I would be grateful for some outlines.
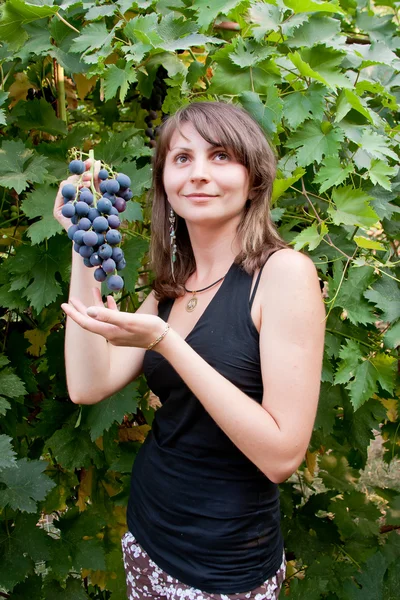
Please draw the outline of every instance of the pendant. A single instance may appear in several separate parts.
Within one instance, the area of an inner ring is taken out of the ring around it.
[[[187,302],[186,307],[186,311],[188,312],[192,312],[195,308],[197,304],[198,301],[195,295],[193,295],[193,297]]]

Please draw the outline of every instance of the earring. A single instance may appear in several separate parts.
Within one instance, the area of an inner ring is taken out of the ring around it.
[[[169,224],[170,246],[171,270],[173,280],[175,281],[174,270],[174,264],[176,261],[177,246],[176,245],[176,226],[175,228],[176,221],[176,217],[174,212],[172,208],[170,208],[169,219]]]

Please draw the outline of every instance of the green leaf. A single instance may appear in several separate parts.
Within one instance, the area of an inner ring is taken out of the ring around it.
[[[371,363],[376,370],[376,378],[383,390],[387,391],[389,394],[393,394],[396,383],[397,369],[397,361],[395,357],[382,353],[378,353],[370,359]]]
[[[366,227],[368,228],[376,224],[379,218],[375,212],[370,206],[371,197],[366,194],[362,189],[356,189],[351,186],[346,186],[339,188],[335,188],[332,192],[332,205],[327,209],[335,225],[343,224],[348,225]]]
[[[197,33],[198,26],[189,20],[184,20],[181,16],[178,20],[173,13],[171,13],[163,18],[157,26],[157,35],[161,38],[161,42],[155,42],[154,47],[173,52],[179,50],[189,49],[193,46],[203,46],[208,43],[215,44],[223,44],[224,40],[219,38],[202,35]]]
[[[297,156],[299,165],[304,167],[314,162],[320,163],[323,156],[328,157],[339,153],[340,143],[343,139],[343,133],[337,128],[333,128],[328,131],[324,130],[323,124],[313,121],[308,121],[291,136],[286,144],[287,147],[297,149]]]
[[[389,143],[389,139],[369,129],[363,131],[359,144],[361,149],[372,157],[377,159],[384,160],[386,156],[392,158],[396,161],[398,161],[398,157],[396,153],[388,147]]]
[[[11,441],[12,443],[12,438],[6,435],[0,435],[0,470],[6,468],[15,466],[16,458],[16,454],[12,446]]]
[[[102,48],[111,42],[114,34],[114,30],[109,31],[104,23],[91,23],[83,28],[80,33],[73,41],[71,45],[71,52],[80,53],[87,53]]]
[[[390,328],[386,333],[384,337],[384,343],[387,348],[397,348],[400,344],[400,320]]]
[[[89,598],[84,589],[82,580],[74,577],[69,577],[64,586],[57,581],[46,581],[44,588],[44,600],[88,600]]]
[[[344,281],[337,294],[335,305],[341,306],[346,312],[349,320],[355,325],[364,324],[375,322],[376,318],[371,309],[371,305],[367,303],[363,297],[363,294],[370,284],[373,278],[373,268],[368,266],[362,267],[350,267],[348,274],[348,278]]]
[[[353,239],[357,246],[362,248],[376,250],[384,251],[386,250],[385,246],[381,243],[379,242],[363,236],[354,236]]]
[[[150,164],[145,166],[140,169],[137,169],[136,162],[132,161],[133,162],[125,163],[123,165],[123,172],[129,176],[131,180],[131,189],[133,193],[133,198],[140,198],[145,190],[150,189],[152,176],[151,168]],[[123,216],[125,219],[125,212]],[[128,204],[129,207],[129,201]]]
[[[121,216],[123,220],[129,223],[137,221],[142,223],[143,219],[143,216],[141,204],[132,200],[127,203],[127,208]]]
[[[305,174],[305,170],[301,167],[297,167],[293,172],[292,176],[283,179],[278,177],[274,180],[273,184],[273,188],[271,202],[272,205],[275,204],[277,199],[288,189]]]
[[[307,90],[291,93],[284,97],[283,102],[283,116],[288,123],[291,129],[295,129],[306,120],[313,116],[317,120],[322,120],[324,115],[325,103],[325,88],[319,84],[312,83]]]
[[[19,102],[12,112],[13,118],[16,118],[18,126],[24,129],[36,129],[40,131],[44,131],[53,135],[65,135],[67,132],[66,124],[60,119],[56,115],[51,105],[43,97],[40,100],[36,99],[26,102]]]
[[[352,403],[354,410],[356,410],[377,392],[377,380],[375,368],[369,360],[366,360],[356,367],[354,374],[354,379],[347,384],[346,387],[350,392],[351,403]]]
[[[308,245],[310,251],[311,251],[318,247],[322,240],[324,236],[328,233],[328,229],[325,223],[321,223],[321,226],[317,223],[313,223],[312,225],[306,228],[299,234],[295,236],[291,242],[294,246],[294,250],[300,250],[306,245]]]
[[[275,86],[271,86],[268,90],[265,104],[261,100],[259,94],[248,91],[240,94],[239,98],[243,108],[250,113],[268,135],[275,133],[280,122],[282,110],[282,102],[279,97],[278,91]]]
[[[21,207],[22,210],[28,218],[33,219],[40,217],[42,218],[28,227],[27,234],[33,244],[38,244],[45,240],[63,231],[62,227],[54,218],[53,213],[53,209],[56,191],[47,185],[38,185],[34,191],[27,195],[26,199],[22,202]]]
[[[337,452],[333,452],[328,455],[324,453],[319,462],[320,472],[320,476],[325,486],[330,489],[345,491],[352,491],[359,475],[359,472],[351,468],[346,457]]]
[[[387,567],[387,562],[380,552],[376,552],[367,562],[363,568],[361,574],[357,573],[355,577],[360,587],[356,587],[356,585],[353,581],[349,580],[345,590],[352,596],[347,596],[354,600],[375,600],[383,598],[382,594],[383,590],[383,583],[384,577]]]
[[[352,108],[361,114],[373,125],[374,120],[372,116],[371,112],[368,108],[365,102],[353,92],[349,89],[345,89],[338,97],[336,111],[335,122],[341,121],[347,114]]]
[[[245,42],[242,38],[237,38],[234,43],[235,47],[235,51],[230,53],[230,58],[233,63],[243,69],[254,66],[258,63],[266,59],[271,53],[271,49],[267,46],[261,46],[255,43],[251,40]]]
[[[390,191],[391,189],[391,183],[389,177],[393,177],[397,174],[398,170],[397,168],[388,166],[387,163],[377,159],[371,160],[371,165],[368,171],[369,172],[369,176],[373,184],[378,184],[384,188]]]
[[[281,11],[279,7],[272,4],[261,2],[256,2],[250,7],[249,14],[250,20],[253,25],[252,33],[256,41],[260,42],[264,37],[267,34],[272,31],[278,31],[281,19]]]
[[[24,384],[18,376],[13,373],[12,369],[7,367],[0,372],[0,387],[1,393],[8,397],[12,398],[16,398],[24,395],[27,393]]]
[[[132,383],[127,386],[109,398],[89,407],[86,407],[86,423],[89,428],[92,441],[94,441],[110,428],[115,421],[120,423],[125,415],[135,413],[138,407],[137,398],[137,384]]]
[[[136,284],[138,277],[138,270],[141,265],[146,252],[148,252],[149,242],[140,237],[130,237],[125,240],[122,246],[129,269],[123,272],[123,276],[125,283],[125,290],[134,293]]]
[[[106,101],[116,96],[118,88],[120,88],[119,98],[122,104],[124,103],[130,84],[135,82],[137,79],[136,73],[132,62],[128,62],[123,70],[115,65],[108,65],[104,75],[104,85],[105,99]]]
[[[29,186],[29,183],[43,183],[44,179],[47,174],[48,161],[45,157],[35,154],[34,151],[25,147],[22,141],[10,141],[8,140],[3,142],[0,152],[0,185],[9,188],[14,188],[18,195]]]
[[[311,47],[317,44],[326,44],[333,38],[337,38],[340,33],[340,21],[331,17],[316,14],[311,16],[309,20],[298,27],[286,43],[290,47]]]
[[[323,164],[314,178],[314,182],[320,185],[320,193],[322,193],[333,186],[337,186],[344,182],[350,174],[354,172],[354,166],[351,161],[343,167],[338,156],[332,156],[325,159]]]
[[[5,412],[11,408],[11,407],[10,403],[4,398],[1,395],[0,397],[0,415],[4,416],[7,413]]]
[[[240,3],[240,0],[196,0],[193,7],[199,15],[197,20],[201,28],[206,28],[221,14],[226,15]]]
[[[105,5],[101,6],[92,6],[87,12],[85,16],[85,21],[93,21],[106,16],[110,16],[114,14],[117,8],[116,6],[110,5]]]
[[[339,364],[335,377],[335,385],[347,383],[354,375],[355,370],[362,360],[363,356],[360,350],[358,343],[353,340],[347,339],[345,345],[342,346],[339,355],[341,361]]]
[[[287,7],[292,9],[295,13],[310,12],[316,12],[320,11],[334,13],[343,13],[342,9],[339,5],[334,2],[318,2],[314,0],[283,0],[283,2]]]
[[[101,458],[98,448],[92,443],[88,433],[78,428],[65,427],[55,432],[51,438],[45,443],[52,451],[57,460],[64,469],[71,470],[84,467],[88,468],[93,462],[98,465]]]
[[[24,458],[17,461],[15,467],[7,468],[0,472],[0,482],[6,485],[6,488],[0,490],[0,506],[3,508],[8,505],[13,509],[31,513],[37,510],[36,502],[44,500],[47,494],[55,485],[50,478],[43,473],[47,467],[47,462],[40,460],[28,460]]]
[[[0,39],[9,43],[11,49],[15,49],[20,47],[28,37],[22,26],[36,20],[54,15],[59,10],[58,6],[39,6],[19,0],[8,0],[4,4],[1,11],[0,28]]]

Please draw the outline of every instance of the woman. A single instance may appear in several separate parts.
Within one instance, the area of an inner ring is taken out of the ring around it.
[[[93,404],[107,398],[144,372],[150,387],[161,401],[150,432],[135,461],[128,513],[129,532],[122,538],[129,598],[220,600],[234,598],[259,600],[277,598],[284,578],[285,566],[279,520],[278,485],[295,471],[303,459],[310,438],[318,400],[323,347],[324,312],[316,269],[307,257],[286,247],[273,227],[268,208],[275,171],[275,159],[260,128],[245,111],[231,105],[213,102],[190,104],[162,125],[153,166],[152,260],[156,277],[153,291],[135,314],[120,313],[111,297],[103,308],[98,285],[92,299],[93,278],[76,254],[73,258],[70,301],[62,307],[68,317],[66,337],[66,360],[68,387],[73,403]],[[56,201],[55,216],[60,220],[61,194]]]

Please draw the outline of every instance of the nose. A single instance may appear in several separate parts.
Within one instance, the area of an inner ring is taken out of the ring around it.
[[[197,182],[207,182],[210,180],[209,167],[208,161],[206,157],[198,156],[192,161],[192,166],[190,174],[190,181],[194,183]]]

